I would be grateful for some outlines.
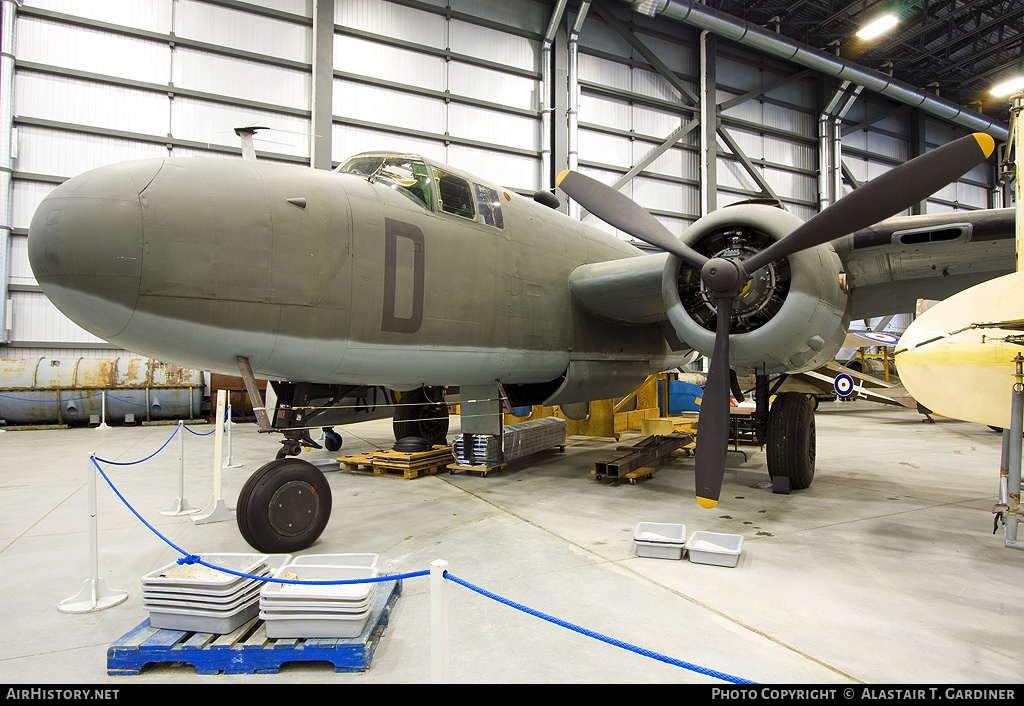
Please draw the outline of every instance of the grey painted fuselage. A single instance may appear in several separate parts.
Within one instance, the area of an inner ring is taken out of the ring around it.
[[[662,295],[668,255],[648,255],[623,241],[522,196],[455,169],[409,155],[392,160],[414,163],[415,170],[396,174],[383,162],[369,174],[347,174],[253,160],[192,158],[142,160],[100,168],[66,181],[43,200],[30,226],[29,257],[39,283],[56,306],[86,330],[125,349],[193,368],[235,374],[237,356],[247,357],[258,377],[274,380],[385,386],[401,390],[423,386],[540,385],[549,405],[626,395],[651,374],[680,365],[698,341],[673,341]],[[851,296],[813,294],[837,303],[835,322],[911,310],[917,297],[938,298],[1013,269],[1013,211],[999,210],[893,219],[836,240],[827,249],[835,263],[809,275],[811,293],[833,286],[837,272],[844,276]],[[774,335],[734,334],[734,340],[757,335],[779,349],[824,333],[813,329],[789,335],[787,326],[816,327],[804,315],[801,321],[773,322]],[[742,204],[710,214],[715,223],[758,219]],[[745,365],[771,360],[777,352],[759,345]],[[465,184],[467,203],[459,203],[451,184]],[[832,344],[814,351],[830,360]]]
[[[30,227],[29,255],[38,280],[55,305],[82,327],[120,347],[170,362],[218,372],[237,373],[236,356],[247,356],[257,376],[270,379],[387,385],[401,390],[422,385],[467,385],[546,382],[565,374],[572,360],[641,376],[677,365],[682,356],[669,350],[658,325],[622,326],[592,316],[575,306],[567,286],[571,271],[581,263],[644,256],[637,248],[510,191],[484,183],[498,195],[502,227],[429,208],[388,185],[359,176],[272,163],[229,159],[177,158],[132,162],[98,169],[65,182],[42,202]]]

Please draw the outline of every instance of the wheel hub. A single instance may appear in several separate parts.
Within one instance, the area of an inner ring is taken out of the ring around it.
[[[319,501],[314,488],[307,482],[296,480],[283,485],[273,494],[269,507],[268,515],[270,523],[274,530],[283,535],[292,536],[297,535],[307,530],[315,522]]]

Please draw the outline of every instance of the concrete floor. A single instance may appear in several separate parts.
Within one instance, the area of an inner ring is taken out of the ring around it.
[[[817,474],[812,488],[787,495],[772,494],[762,452],[731,453],[719,507],[703,511],[693,499],[693,458],[676,457],[653,477],[635,485],[598,483],[589,472],[615,446],[608,441],[571,436],[565,453],[543,452],[488,477],[442,474],[412,480],[337,472],[328,473],[334,500],[332,521],[318,543],[303,553],[374,552],[393,573],[426,570],[434,559],[446,559],[451,574],[512,600],[624,642],[710,669],[763,683],[1021,683],[1021,661],[1016,639],[1024,629],[1019,590],[1024,581],[1024,553],[1003,547],[1003,532],[992,535],[1001,438],[986,427],[944,419],[925,425],[916,412],[862,402],[822,404],[817,413]],[[106,650],[111,643],[145,619],[139,578],[180,556],[134,517],[99,478],[99,567],[107,588],[127,590],[128,600],[108,610],[74,615],[57,611],[57,603],[78,593],[89,573],[86,483],[90,451],[107,460],[135,461],[156,451],[174,427],[10,431],[0,434],[0,499],[0,574],[6,579],[0,638],[0,674],[11,684],[290,683],[430,683],[429,579],[409,578],[367,673],[337,675],[328,664],[287,665],[278,675],[198,676],[191,666],[161,664],[134,676],[106,676]],[[451,681],[458,683],[720,683],[715,679],[624,650],[524,614],[450,582]],[[109,467],[112,482],[150,523],[189,553],[249,552],[233,521],[196,525],[190,519],[159,514],[178,496],[177,438],[162,453],[141,465]],[[736,568],[637,557],[631,534],[638,521],[682,523],[693,529],[744,535],[743,553]],[[223,470],[223,496],[231,508],[246,477],[274,455],[279,444],[247,423],[232,428],[232,460],[242,467]],[[213,492],[213,436],[185,435],[185,498],[193,505],[206,506]],[[393,439],[388,421],[343,427],[344,455],[392,445]],[[315,451],[308,460],[338,455]]]

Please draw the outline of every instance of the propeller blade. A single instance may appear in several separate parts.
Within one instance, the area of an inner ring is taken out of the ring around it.
[[[907,162],[864,184],[803,224],[787,236],[745,261],[744,266],[749,274],[769,263],[805,249],[822,244],[882,221],[912,206],[958,178],[991,155],[995,148],[994,139],[985,133],[974,133],[949,143]]]
[[[675,237],[653,216],[626,196],[596,180],[574,171],[566,170],[558,175],[556,182],[565,192],[582,206],[606,223],[639,239],[674,255],[699,270],[708,259]]]
[[[729,416],[731,379],[729,360],[729,332],[733,301],[730,296],[716,299],[717,318],[716,337],[698,418],[695,466],[695,486],[698,503],[707,510],[717,505],[722,485],[729,438]]]

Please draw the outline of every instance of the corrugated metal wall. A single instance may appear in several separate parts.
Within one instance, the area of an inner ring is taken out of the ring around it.
[[[48,304],[33,278],[27,259],[27,227],[38,202],[62,180],[103,164],[150,156],[241,155],[234,127],[265,124],[272,130],[257,134],[256,147],[260,158],[309,164],[312,123],[314,8],[312,0],[24,0],[17,13],[13,198],[8,280],[10,347],[0,346],[0,357],[16,357],[63,349],[111,354],[105,343],[74,326]],[[361,150],[386,149],[423,153],[524,193],[550,185],[541,172],[541,151],[566,140],[566,120],[553,119],[551,135],[541,135],[542,45],[556,3],[537,0],[335,0],[334,9],[330,152],[334,164]],[[680,92],[700,95],[698,34],[690,28],[634,15],[622,3],[606,3],[589,13],[579,37],[578,153],[580,170],[614,184],[677,130],[699,116],[699,107]],[[718,139],[716,206],[765,195],[765,186],[790,210],[805,219],[818,211],[819,115],[835,86],[814,74],[721,41],[714,56],[721,126],[740,154]],[[847,176],[858,182],[875,176],[920,150],[939,145],[961,134],[950,127],[862,92],[845,117],[842,150]],[[700,215],[700,129],[693,129],[621,187],[677,234]],[[927,201],[927,212],[991,206],[991,170],[984,165]],[[565,88],[566,37],[579,3],[570,3],[554,45],[560,71],[555,84]],[[564,168],[565,153],[555,149],[554,172]],[[664,66],[654,67],[642,48]]]
[[[334,124],[332,157],[337,162],[354,153],[371,149],[389,149],[416,153],[473,171],[485,178],[517,190],[532,191],[540,187],[540,124],[537,109],[540,78],[539,59],[542,34],[549,15],[547,6],[534,0],[505,0],[501,2],[452,1],[448,3],[384,2],[377,0],[346,0],[335,5],[334,81],[333,86]]]
[[[241,153],[234,127],[257,124],[274,128],[257,147],[264,158],[308,163],[311,16],[309,0],[269,0],[260,3],[204,2],[197,0],[128,0],[96,2],[85,0],[25,0],[18,10],[16,25],[14,100],[15,118],[12,236],[10,246],[10,346],[0,352],[5,357],[51,355],[64,349],[70,355],[113,356],[110,345],[75,326],[51,306],[36,284],[27,260],[27,228],[37,205],[60,181],[98,166],[137,158]]]

